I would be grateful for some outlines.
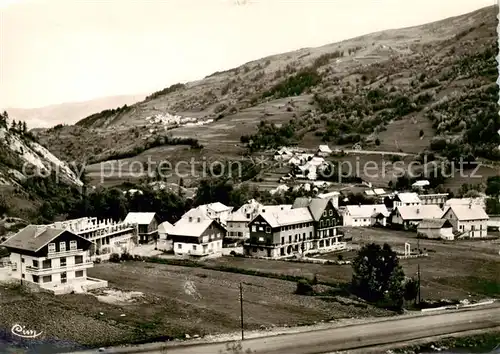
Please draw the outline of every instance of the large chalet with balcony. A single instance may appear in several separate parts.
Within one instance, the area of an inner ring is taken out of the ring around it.
[[[209,218],[203,218],[200,216],[194,217],[190,216],[181,219],[171,228],[169,236],[172,241],[173,250],[176,255],[189,256],[198,256],[221,255],[223,246],[223,240],[226,234],[226,230],[217,220],[213,220]]]
[[[249,256],[271,258],[275,259],[318,252],[328,252],[345,249],[346,245],[342,240],[343,236],[338,230],[339,225],[342,225],[341,218],[337,210],[330,199],[310,198],[298,198],[290,210],[275,210],[263,211],[249,223],[250,237],[244,245],[245,255]]]
[[[92,242],[66,229],[53,227],[45,225],[29,225],[7,240],[2,245],[10,251],[10,257],[11,277],[16,280],[29,282],[58,294],[97,288],[107,286],[107,282],[87,277],[87,269],[93,267],[93,262],[90,261],[89,252]]]

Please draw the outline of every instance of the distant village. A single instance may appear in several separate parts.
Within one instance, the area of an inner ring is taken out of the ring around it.
[[[350,249],[350,240],[344,231],[349,228],[386,228],[388,232],[395,229],[410,232],[421,238],[448,240],[487,238],[489,229],[498,229],[498,220],[489,217],[485,210],[485,198],[449,198],[447,193],[426,194],[425,181],[413,186],[417,191],[392,192],[366,185],[365,194],[378,202],[374,204],[356,204],[340,206],[339,199],[344,197],[340,191],[316,193],[314,197],[298,197],[292,204],[274,205],[264,205],[256,200],[250,200],[238,209],[217,201],[191,209],[173,224],[160,220],[155,212],[130,212],[122,221],[100,220],[97,215],[45,225],[30,225],[11,236],[1,245],[10,251],[9,257],[3,260],[0,269],[0,281],[14,280],[58,294],[86,291],[107,286],[107,280],[88,277],[87,270],[97,262],[109,260],[113,254],[119,255],[143,248],[148,248],[178,258],[200,258],[230,256],[252,257],[270,260],[303,259],[324,253],[341,252]],[[320,146],[316,154],[304,154],[281,148],[274,157],[294,166],[294,177],[298,176],[317,183],[318,169],[325,165],[324,158],[333,152],[326,146]],[[310,188],[318,188],[313,183]]]

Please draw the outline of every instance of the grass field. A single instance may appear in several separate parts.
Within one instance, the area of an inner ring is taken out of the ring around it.
[[[429,253],[429,257],[415,259],[399,260],[407,276],[416,276],[418,264],[420,264],[422,285],[422,299],[440,300],[444,298],[453,299],[500,297],[500,276],[498,272],[500,265],[500,257],[498,253],[500,245],[497,241],[475,241],[447,242],[436,240],[418,240],[420,249]],[[341,282],[350,282],[352,271],[350,265],[325,265],[279,261],[272,262],[256,259],[224,257],[206,262],[211,265],[222,265],[271,273],[301,276],[311,278],[316,274],[318,281],[334,283]],[[347,230],[346,234],[353,236],[353,246],[357,247],[370,242],[382,244],[386,242],[396,250],[403,251],[405,242],[409,242],[414,250],[418,246],[415,233],[380,229],[368,229],[358,228]],[[324,255],[320,258],[333,259],[338,259],[338,253]],[[352,258],[352,252],[345,254],[345,259]]]
[[[140,262],[129,262],[120,264],[108,263],[99,264],[89,270],[89,276],[107,279],[110,286],[116,293],[106,295],[102,290],[93,294],[76,294],[57,296],[40,293],[26,293],[19,287],[0,287],[0,303],[2,314],[0,318],[0,328],[9,328],[16,323],[25,324],[44,333],[44,341],[55,339],[64,339],[69,347],[73,345],[101,346],[136,341],[184,337],[186,333],[192,336],[237,331],[240,327],[239,283],[243,286],[245,325],[246,330],[277,326],[292,326],[343,318],[381,316],[388,316],[391,312],[371,307],[361,307],[294,294],[296,283],[289,281],[202,269]],[[123,296],[134,291],[143,294],[133,299],[127,299]],[[104,296],[101,300],[94,295]],[[14,336],[11,341],[17,341]]]

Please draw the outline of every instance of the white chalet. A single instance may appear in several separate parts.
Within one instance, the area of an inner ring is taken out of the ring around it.
[[[174,226],[171,230],[170,237],[173,243],[173,247],[175,255],[202,256],[215,255],[219,256],[222,254],[223,242],[226,232],[224,228],[218,221],[207,218],[207,219],[187,217],[189,218],[181,218]]]
[[[416,227],[423,219],[439,219],[443,216],[443,211],[436,205],[415,205],[409,206],[405,205],[396,207],[391,213],[390,220],[393,225],[397,225],[401,226],[405,229],[408,229],[412,227]]]
[[[446,207],[454,205],[460,205],[467,206],[471,204],[473,205],[477,205],[483,208],[484,209],[486,209],[486,198],[482,197],[478,197],[474,198],[451,198],[446,201],[445,204]]]
[[[333,153],[331,149],[330,149],[328,145],[319,145],[318,150],[317,149],[316,155],[322,157],[326,157]]]
[[[394,208],[398,207],[399,206],[415,206],[420,205],[422,204],[417,193],[410,192],[406,192],[404,193],[400,193],[396,194],[393,200],[394,204]]]
[[[89,252],[92,242],[64,228],[57,228],[46,225],[29,225],[7,240],[2,245],[10,251],[10,277],[21,282],[25,281],[56,294],[65,294],[73,291],[82,292],[107,286],[107,281],[87,277],[87,269],[93,267],[93,263],[89,257]]]
[[[374,205],[346,205],[343,216],[343,225],[353,227],[368,227],[377,224],[384,226],[386,225],[386,218],[389,216],[389,212],[384,204],[378,204]]]
[[[183,215],[182,218],[194,218],[209,219],[218,221],[221,225],[225,226],[228,218],[233,210],[233,207],[226,206],[219,202],[209,204],[201,205],[197,207],[190,210]]]
[[[453,227],[453,231],[459,233],[463,236],[467,236],[473,238],[487,237],[487,226],[489,217],[481,206],[470,203],[469,205],[452,205],[445,208],[443,218],[449,220]]]

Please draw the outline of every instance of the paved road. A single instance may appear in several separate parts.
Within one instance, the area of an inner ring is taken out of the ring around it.
[[[396,152],[388,151],[384,151],[364,150],[358,150],[353,149],[349,150],[343,150],[345,154],[359,154],[380,155],[392,155],[404,157],[409,156],[417,156],[416,154],[410,153]],[[340,152],[341,150],[335,150],[335,152]]]
[[[315,354],[328,353],[336,351],[365,348],[380,345],[401,343],[406,341],[473,330],[486,329],[495,327],[500,328],[500,306],[489,306],[478,309],[470,309],[424,316],[403,317],[376,322],[299,333],[249,339],[242,342],[243,354],[248,348],[253,353],[280,354]],[[228,343],[212,343],[208,344],[171,346],[165,347],[158,344],[147,344],[134,349],[128,348],[107,349],[105,353],[157,353],[180,354],[210,354],[233,353],[226,351]],[[88,351],[80,353],[95,353],[96,351]]]

